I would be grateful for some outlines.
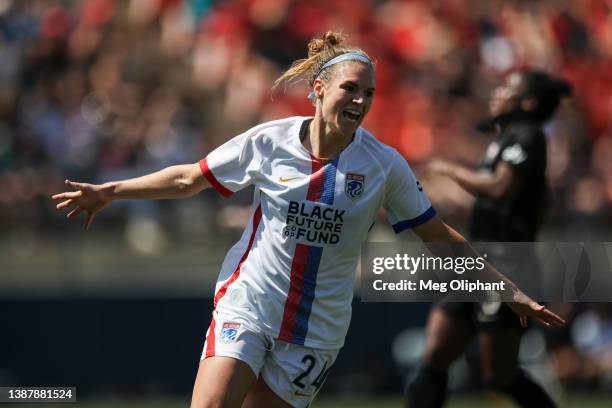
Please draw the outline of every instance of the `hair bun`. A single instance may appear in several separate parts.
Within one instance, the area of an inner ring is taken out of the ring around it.
[[[308,45],[308,56],[311,57],[319,53],[328,48],[330,48],[339,44],[344,40],[344,35],[339,32],[328,31],[319,38],[315,38],[310,41]]]

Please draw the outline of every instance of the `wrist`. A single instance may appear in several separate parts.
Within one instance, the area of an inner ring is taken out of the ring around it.
[[[101,196],[101,198],[105,201],[112,201],[118,198],[117,189],[118,183],[116,182],[108,182],[101,185],[100,186],[99,192]]]

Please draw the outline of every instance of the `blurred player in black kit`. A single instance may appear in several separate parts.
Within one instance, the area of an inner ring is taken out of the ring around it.
[[[525,70],[509,74],[501,86],[495,89],[489,103],[490,120],[499,135],[489,146],[479,169],[475,170],[444,161],[433,162],[430,167],[431,171],[448,176],[464,189],[477,198],[471,218],[470,233],[472,241],[511,242],[534,242],[541,226],[548,203],[548,189],[546,179],[546,141],[541,127],[554,113],[562,97],[571,94],[571,86],[565,81],[553,78],[543,71]],[[421,369],[408,390],[408,403],[410,407],[441,407],[445,404],[447,389],[447,373],[450,366],[465,350],[471,341],[477,336],[479,343],[483,377],[486,388],[509,395],[520,407],[555,407],[552,398],[518,366],[518,354],[524,323],[513,316],[508,305],[501,303],[498,308],[484,310],[480,303],[442,303],[434,306],[429,317],[426,330],[427,339]]]

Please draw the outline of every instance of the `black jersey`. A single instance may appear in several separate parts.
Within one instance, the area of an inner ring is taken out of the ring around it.
[[[515,179],[509,193],[498,199],[478,195],[471,220],[470,231],[472,240],[505,242],[512,241],[534,241],[543,220],[549,197],[546,176],[546,142],[545,137],[539,126],[534,123],[516,123],[504,129],[500,137],[489,145],[484,158],[480,166],[481,170],[495,171],[496,166],[503,162],[513,167]]]

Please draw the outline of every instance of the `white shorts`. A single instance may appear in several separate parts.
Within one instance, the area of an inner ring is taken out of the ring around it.
[[[214,356],[221,356],[232,357],[247,363],[253,371],[256,377],[261,377],[272,391],[283,400],[295,407],[307,407],[312,401],[325,381],[330,368],[336,359],[339,349],[317,349],[289,343],[275,339],[250,325],[245,319],[234,313],[214,311],[212,321],[207,333],[204,349],[201,359]]]

